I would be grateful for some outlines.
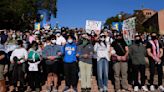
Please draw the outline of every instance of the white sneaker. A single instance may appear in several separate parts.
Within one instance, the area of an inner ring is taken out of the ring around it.
[[[142,90],[147,92],[148,90],[149,89],[145,86],[142,86]]]
[[[150,91],[155,91],[155,89],[154,85],[151,85],[150,87]]]
[[[116,92],[121,92],[121,90],[117,90]]]
[[[164,87],[163,86],[159,86],[158,89],[162,92],[164,91]]]
[[[100,90],[100,92],[103,92],[104,91],[101,87]]]
[[[135,86],[134,89],[135,92],[138,92],[139,91],[139,87],[137,86]]]

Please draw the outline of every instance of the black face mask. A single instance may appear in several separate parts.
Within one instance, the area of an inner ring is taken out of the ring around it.
[[[118,41],[116,42],[120,42],[118,43],[122,42],[122,39],[118,38],[120,39],[115,39]]]
[[[140,44],[140,40],[135,40],[135,42],[136,44]]]
[[[157,39],[156,36],[151,36],[151,37],[152,40],[156,40]]]

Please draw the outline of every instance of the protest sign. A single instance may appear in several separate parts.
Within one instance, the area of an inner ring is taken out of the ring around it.
[[[87,33],[91,33],[92,30],[96,31],[94,32],[98,34],[99,34],[101,30],[102,24],[102,22],[101,21],[87,20],[86,23],[86,31]]]
[[[35,23],[34,26],[35,31],[36,30],[40,30],[40,23]]]
[[[112,22],[112,29],[114,30],[121,31],[123,23],[121,22]]]
[[[135,23],[136,17],[133,17],[128,19],[123,21],[123,29],[122,27],[123,32],[123,36],[125,41],[127,42],[133,40],[134,40],[135,34],[136,34],[136,30]]]

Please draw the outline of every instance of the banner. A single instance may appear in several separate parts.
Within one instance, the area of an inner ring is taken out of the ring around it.
[[[121,31],[123,23],[121,22],[112,22],[112,29],[114,30]]]
[[[91,33],[92,30],[94,30],[96,34],[100,34],[102,25],[102,22],[101,21],[87,20],[86,23],[86,31],[87,33]]]
[[[130,18],[126,20],[123,21],[123,29],[122,27],[123,32],[123,36],[125,41],[128,42],[132,40],[134,40],[135,34],[136,34],[136,30],[135,23],[136,17],[131,17],[133,18]]]
[[[35,23],[34,26],[35,31],[36,30],[40,30],[40,23]]]

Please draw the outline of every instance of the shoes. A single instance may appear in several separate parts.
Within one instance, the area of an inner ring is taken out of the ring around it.
[[[103,92],[103,89],[101,87],[99,91],[102,92]]]
[[[108,89],[105,85],[103,89],[105,91],[103,92],[108,92]]]
[[[69,92],[69,90],[70,88],[66,86],[64,89],[64,92]]]
[[[134,89],[135,92],[138,92],[139,91],[139,87],[137,86],[135,86]]]
[[[155,91],[155,89],[154,85],[151,85],[150,87],[150,91]]]
[[[73,92],[78,92],[77,88],[75,88],[74,87]]]
[[[40,88],[36,88],[36,92],[40,92]]]
[[[85,88],[81,88],[81,92],[85,92],[87,90]]]
[[[162,92],[164,92],[164,87],[163,86],[159,86],[158,89]]]
[[[122,89],[122,92],[128,92],[128,90]]]
[[[120,88],[119,90],[115,91],[117,92],[121,92]]]
[[[55,88],[53,88],[52,92],[57,92],[59,91]]]
[[[147,87],[146,86],[142,86],[142,90],[147,92],[148,91],[149,91]]]
[[[91,92],[91,88],[86,88],[86,92]]]

